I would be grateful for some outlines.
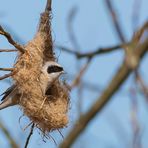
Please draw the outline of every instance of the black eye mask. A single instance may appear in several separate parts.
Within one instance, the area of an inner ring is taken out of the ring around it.
[[[50,75],[50,73],[54,73],[63,71],[63,68],[58,66],[49,66],[47,69],[47,71]]]

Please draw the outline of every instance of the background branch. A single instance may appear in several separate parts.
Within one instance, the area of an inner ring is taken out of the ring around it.
[[[121,42],[124,42],[122,43],[126,42],[125,35],[124,36],[123,30],[117,16],[117,11],[115,11],[115,9],[113,5],[111,0],[105,0],[105,3],[109,12],[110,15],[115,29],[118,36]]]
[[[57,45],[56,48],[58,48],[65,52],[67,52],[67,53],[75,55],[78,59],[85,58],[92,58],[98,55],[107,54],[111,52],[117,51],[120,50],[125,47],[129,45],[131,43],[124,43],[126,44],[121,44],[109,47],[104,47],[100,48],[102,47],[96,49],[93,51],[89,50],[92,52],[82,53],[81,53],[77,51],[71,49],[63,46]]]
[[[19,147],[16,142],[12,137],[7,129],[1,121],[0,122],[0,128],[3,132],[10,144],[11,148],[19,148]]]
[[[79,119],[76,122],[76,123],[71,131],[68,135],[67,137],[60,146],[60,148],[65,148],[65,147],[69,148],[74,142],[78,137],[84,130],[90,121],[94,118],[96,114],[102,110],[103,108],[109,101],[114,94],[120,87],[123,83],[128,77],[132,71],[127,66],[125,62],[124,62],[119,69],[113,78],[110,83],[99,98],[97,100],[88,112],[83,115],[81,115]],[[148,38],[146,38],[146,40],[135,49],[135,53],[139,58],[140,59],[144,56],[148,49]]]

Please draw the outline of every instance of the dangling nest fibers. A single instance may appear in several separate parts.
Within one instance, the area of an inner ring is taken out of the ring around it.
[[[55,61],[55,57],[54,56],[52,39],[51,34],[50,23],[49,10],[46,9],[44,13],[41,14],[41,17],[38,31],[35,36],[33,40],[29,42],[25,47],[24,45],[25,53],[20,53],[20,54],[14,66],[14,72],[16,72],[12,77],[19,93],[20,94],[19,98],[18,103],[26,116],[28,116],[31,121],[44,133],[53,130],[65,127],[67,125],[68,121],[68,116],[67,114],[69,106],[69,91],[64,83],[59,80],[55,81],[52,85],[48,90],[48,95],[44,95],[40,86],[41,83],[40,78],[42,66],[43,66],[45,62],[50,61]]]

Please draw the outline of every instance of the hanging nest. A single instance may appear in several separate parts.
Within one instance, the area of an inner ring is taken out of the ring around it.
[[[41,87],[42,83],[41,78],[41,70],[44,64],[49,61],[55,61],[56,59],[54,55],[53,48],[52,38],[51,33],[51,28],[50,24],[51,20],[50,12],[51,8],[51,4],[49,5],[47,1],[47,5],[45,11],[41,15],[39,26],[39,28],[33,40],[23,47],[25,51],[24,54],[20,52],[16,63],[15,62],[12,78],[18,92],[17,97],[18,99],[14,102],[19,105],[23,112],[31,121],[37,127],[44,133],[49,132],[53,130],[65,127],[68,123],[68,117],[67,113],[69,108],[69,91],[65,83],[58,79],[52,83],[52,84],[48,89],[47,95],[44,94]]]
[[[16,73],[16,74],[12,76],[13,80],[14,80],[18,90],[19,90],[19,94],[21,94],[20,98],[19,103],[25,115],[27,115],[33,123],[35,123],[38,127],[42,129],[42,131],[48,131],[64,127],[68,123],[68,119],[67,115],[69,100],[69,94],[66,85],[59,80],[55,81],[52,85],[48,90],[48,96],[44,95],[41,88],[41,84],[42,82],[40,80],[41,70],[44,64],[44,55],[42,51],[42,50],[44,46],[44,40],[42,40],[43,35],[42,37],[40,33],[36,35],[36,36],[32,41],[27,44],[25,48],[27,52],[26,52],[18,58],[17,62],[14,66]]]

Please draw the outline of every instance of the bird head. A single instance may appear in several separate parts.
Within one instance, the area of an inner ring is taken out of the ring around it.
[[[42,69],[42,72],[47,79],[48,77],[48,83],[51,83],[58,79],[60,75],[65,73],[63,67],[56,62],[52,61],[48,61],[50,62],[46,62]]]

